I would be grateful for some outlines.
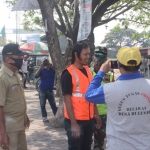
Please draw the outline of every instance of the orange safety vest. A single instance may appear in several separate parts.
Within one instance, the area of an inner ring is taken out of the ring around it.
[[[92,79],[92,74],[88,66],[84,66],[84,67],[86,70],[88,77],[88,78],[78,69],[72,65],[67,68],[72,77],[72,81],[73,89],[71,99],[72,104],[75,117],[76,120],[89,120],[93,118],[94,116],[94,104],[87,101],[86,102],[85,95],[86,91]],[[70,119],[69,118],[65,104],[64,105],[64,117],[68,119]]]

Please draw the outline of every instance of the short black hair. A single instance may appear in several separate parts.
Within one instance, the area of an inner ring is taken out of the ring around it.
[[[119,66],[123,68],[125,71],[132,72],[133,73],[138,71],[142,63],[141,61],[139,65],[136,64],[138,63],[134,60],[130,60],[129,62],[128,60],[128,64],[131,66],[126,66],[122,64],[119,62]]]
[[[72,56],[71,63],[73,64],[75,61],[75,51],[77,54],[77,56],[80,60],[80,55],[82,50],[88,48],[89,47],[87,43],[85,42],[77,42],[74,46],[72,52]]]

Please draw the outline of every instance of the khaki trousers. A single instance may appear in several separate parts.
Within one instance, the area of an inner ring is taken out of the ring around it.
[[[21,130],[23,131],[11,132],[9,132],[7,133],[9,137],[10,142],[9,146],[9,150],[27,150],[27,146],[26,139],[25,130]],[[0,150],[4,150],[1,148],[0,146]]]

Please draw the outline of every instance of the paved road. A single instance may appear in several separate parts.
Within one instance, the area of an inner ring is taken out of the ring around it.
[[[50,123],[43,123],[43,121],[41,119],[41,115],[39,101],[38,94],[35,90],[33,86],[30,86],[25,92],[27,103],[27,113],[30,119],[31,123],[31,125],[29,129],[27,130],[26,131],[27,138],[28,150],[67,150],[67,138],[65,132],[66,131],[62,128],[54,128],[50,126]],[[53,116],[51,109],[48,103],[47,102],[48,117],[51,118],[49,117]],[[57,104],[58,106],[58,100],[56,100]]]
[[[50,125],[50,123],[43,123],[42,119],[41,118],[40,104],[39,103],[38,93],[35,89],[33,85],[30,85],[26,91],[25,89],[25,94],[27,102],[27,113],[30,119],[31,124],[29,129],[26,130],[27,140],[28,150],[67,150],[68,145],[67,144],[67,139],[65,130],[62,128],[55,128]],[[46,107],[47,108],[48,116],[48,118],[50,118],[54,115],[53,114],[50,107],[48,101]],[[56,103],[58,106],[58,101],[56,98]],[[93,145],[92,146],[93,148]]]

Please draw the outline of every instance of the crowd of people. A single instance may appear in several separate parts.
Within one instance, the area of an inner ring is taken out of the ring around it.
[[[144,78],[142,74],[139,71],[141,63],[141,53],[137,47],[130,45],[124,46],[118,50],[117,59],[117,67],[121,74],[115,81],[113,69],[111,65],[112,61],[107,59],[107,51],[98,51],[93,60],[94,63],[92,71],[89,67],[88,64],[90,57],[90,50],[88,45],[84,42],[78,42],[73,46],[71,65],[62,72],[61,79],[61,86],[64,99],[64,126],[68,140],[68,150],[91,150],[94,136],[94,150],[104,150],[104,141],[107,140],[106,146],[106,150],[150,150],[150,104],[149,106],[150,98],[150,94],[149,90],[150,86],[150,81]],[[23,64],[26,66],[26,60],[23,60],[25,53],[20,50],[18,44],[9,44],[4,46],[2,53],[4,63],[0,71],[0,150],[27,150],[27,146],[25,134],[25,128],[29,128],[30,124],[30,121],[26,112],[26,101],[22,84],[18,76],[18,70],[21,69]],[[54,116],[57,114],[57,108],[55,100],[53,90],[55,74],[55,68],[49,63],[48,59],[44,59],[41,65],[35,74],[35,78],[40,78],[39,93],[39,97],[41,109],[41,113],[43,122],[48,122],[47,113],[45,106],[47,99],[51,107]]]

